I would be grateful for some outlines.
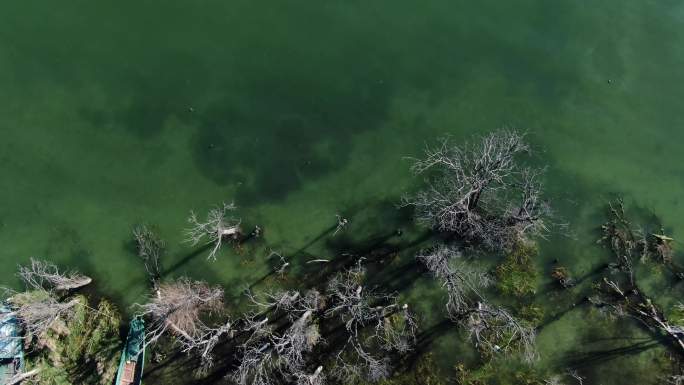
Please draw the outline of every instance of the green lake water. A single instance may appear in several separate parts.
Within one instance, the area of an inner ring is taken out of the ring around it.
[[[124,310],[144,297],[147,287],[144,268],[131,250],[131,229],[137,223],[152,223],[168,243],[168,256],[163,262],[169,276],[186,275],[225,285],[229,293],[237,294],[271,270],[266,256],[273,250],[291,257],[296,270],[312,255],[325,258],[403,226],[408,240],[420,236],[396,207],[402,195],[420,182],[409,175],[407,156],[419,156],[425,144],[447,134],[458,141],[505,126],[525,129],[536,151],[534,162],[547,165],[547,190],[560,219],[569,223],[573,236],[543,240],[539,264],[545,278],[555,258],[581,277],[610,257],[595,244],[603,206],[614,192],[658,216],[675,239],[684,239],[684,154],[684,2],[668,1],[427,1],[167,0],[69,1],[23,0],[0,3],[0,284],[16,286],[15,267],[36,255],[79,270],[93,277],[97,291],[114,299]],[[648,373],[662,349],[639,342],[649,337],[630,324],[607,328],[585,308],[567,311],[539,331],[540,365],[563,367],[567,361],[578,365],[590,384],[656,383]],[[239,253],[225,249],[213,263],[181,239],[188,211],[202,212],[221,201],[234,201],[247,228],[257,224],[264,229],[263,238]],[[435,284],[421,277],[401,287],[417,309],[426,313],[426,325],[437,323],[442,315]],[[435,352],[457,352],[439,357],[447,369],[458,361],[462,342],[454,332],[446,331],[433,343]],[[327,232],[340,212],[352,221],[344,234],[334,239]],[[540,289],[540,300],[560,312],[567,303]],[[660,289],[665,304],[682,297],[681,286]]]

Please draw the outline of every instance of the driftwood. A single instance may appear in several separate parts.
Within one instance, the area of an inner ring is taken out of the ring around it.
[[[240,225],[242,221],[229,215],[237,208],[233,203],[229,204],[224,203],[210,210],[204,221],[199,220],[196,214],[191,211],[188,221],[190,227],[186,229],[186,241],[190,243],[194,246],[206,239],[206,243],[214,245],[206,259],[212,260],[216,260],[216,255],[222,245],[224,239],[228,239],[236,241],[241,237],[242,231]]]
[[[40,371],[40,369],[34,369],[27,372],[17,374],[12,377],[4,384],[2,385],[14,385],[19,384],[23,381],[38,374]]]
[[[661,262],[674,269],[674,264],[667,260],[666,256],[671,250],[670,243],[673,239],[663,234],[653,234],[644,237],[645,232],[634,230],[631,223],[626,218],[623,200],[619,200],[609,203],[610,219],[602,226],[603,236],[599,241],[610,248],[616,258],[616,262],[608,266],[612,268],[615,279],[603,278],[598,295],[589,298],[591,302],[602,307],[606,306],[619,316],[627,316],[637,319],[651,330],[657,331],[665,334],[679,351],[684,354],[684,326],[676,325],[668,321],[660,308],[638,286],[633,269],[633,260],[638,257],[643,261],[649,259]]]
[[[62,291],[66,291],[82,287],[91,283],[92,279],[76,272],[61,273],[55,265],[45,261],[38,260],[31,258],[30,265],[24,266],[20,266],[18,274],[27,286],[32,289],[40,289]]]
[[[27,291],[19,292],[9,289],[5,289],[7,299],[25,330],[25,338],[30,339],[34,337],[39,337],[56,325],[58,320],[67,320],[73,316],[75,306],[80,303],[76,298],[63,303],[63,292],[78,288],[90,283],[91,279],[76,272],[61,273],[56,266],[50,263],[32,258],[30,265],[20,266],[18,274],[25,284]]]
[[[600,306],[608,306],[613,309],[615,314],[629,316],[639,320],[650,329],[660,331],[667,335],[681,353],[684,353],[684,327],[670,323],[666,318],[663,313],[636,285],[632,285],[628,288],[621,288],[619,284],[604,277],[602,286],[606,292],[611,293],[613,298],[604,300],[594,298],[594,303]]]

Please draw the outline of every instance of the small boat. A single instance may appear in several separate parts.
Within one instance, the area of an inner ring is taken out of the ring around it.
[[[22,372],[24,367],[23,346],[22,340],[19,334],[20,330],[19,322],[14,312],[6,305],[0,303],[0,384],[4,384]]]
[[[145,330],[143,318],[137,317],[132,320],[121,357],[116,379],[115,385],[142,385],[142,377],[145,355]]]

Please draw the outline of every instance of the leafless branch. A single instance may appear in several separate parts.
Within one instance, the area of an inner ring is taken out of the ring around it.
[[[312,374],[304,373],[299,373],[296,378],[297,382],[297,385],[324,385],[326,381],[326,377],[323,371],[323,366],[318,366],[316,370]]]
[[[476,300],[480,300],[484,299],[479,290],[486,287],[491,284],[491,278],[485,273],[476,270],[460,260],[460,253],[454,248],[444,245],[440,245],[430,250],[425,252],[417,257],[420,261],[424,263],[433,276],[442,283],[441,284],[447,291],[448,299],[446,306],[447,313],[452,320],[457,320],[469,309],[473,296]]]
[[[275,257],[277,257],[279,260],[280,265],[275,269],[275,273],[281,276],[283,276],[288,268],[289,268],[290,264],[282,255],[274,251],[271,251],[270,256],[269,254],[268,259]]]
[[[502,308],[495,307],[483,302],[479,302],[464,321],[466,327],[478,348],[487,354],[492,354],[502,352],[509,352],[515,350],[519,350],[526,361],[531,362],[537,359],[537,354],[534,346],[535,338],[535,333],[533,328],[524,325]]]
[[[576,380],[579,385],[583,385],[583,382],[584,378],[580,376],[577,370],[568,370],[566,373],[572,378]]]
[[[230,321],[226,321],[224,324],[217,327],[210,327],[200,322],[195,334],[192,339],[182,338],[178,339],[182,351],[188,353],[192,351],[197,351],[201,362],[200,370],[198,374],[203,376],[213,366],[214,360],[213,350],[220,341],[222,337],[227,337],[231,338],[235,332]]]
[[[369,381],[374,382],[389,376],[389,360],[385,353],[392,351],[399,353],[404,353],[409,350],[414,342],[417,325],[415,318],[409,311],[408,305],[400,305],[394,296],[376,294],[362,286],[363,269],[358,266],[339,274],[330,281],[327,292],[330,302],[324,314],[328,318],[337,317],[343,322],[348,335],[347,341],[337,354],[336,365],[331,374],[335,377],[351,381]]]
[[[143,261],[146,269],[153,283],[157,282],[161,276],[160,260],[165,250],[166,245],[164,241],[147,226],[143,224],[133,228],[133,233],[136,243],[138,255]]]
[[[201,313],[206,312],[218,311],[222,308],[223,300],[223,290],[217,287],[211,287],[202,281],[191,281],[186,278],[181,278],[175,281],[158,285],[156,292],[147,303],[141,305],[135,304],[140,310],[138,315],[148,317],[152,322],[147,326],[146,339],[147,344],[155,342],[163,334],[168,331],[187,341],[196,341],[199,336],[206,332],[200,319]]]
[[[36,289],[31,291],[10,293],[8,301],[16,312],[17,316],[24,328],[26,338],[30,339],[35,336],[37,337],[41,336],[55,325],[58,320],[67,321],[74,315],[74,307],[80,303],[76,298],[68,302],[60,302],[54,294],[43,289]]]
[[[29,266],[19,266],[19,270],[18,275],[24,282],[29,289],[34,290],[70,290],[84,286],[92,282],[91,278],[84,276],[76,272],[61,273],[55,265],[45,261],[38,260],[31,258]]]
[[[209,244],[214,244],[207,258],[211,260],[216,260],[216,254],[222,245],[222,241],[226,238],[236,240],[240,237],[241,231],[240,225],[242,221],[229,215],[237,208],[233,203],[229,204],[223,203],[222,205],[210,210],[206,217],[205,221],[200,221],[195,213],[191,211],[188,221],[190,227],[185,231],[186,237],[186,242],[196,245],[205,240]]]
[[[345,218],[338,214],[336,214],[337,222],[337,226],[335,230],[332,235],[334,236],[340,231],[344,229],[349,223],[349,219]]]
[[[471,241],[477,241],[488,247],[496,250],[509,248],[523,237],[541,235],[549,231],[545,220],[550,214],[549,206],[541,199],[542,187],[538,177],[542,170],[522,168],[516,161],[517,155],[529,151],[529,146],[525,143],[523,134],[512,130],[502,130],[482,137],[479,144],[452,145],[448,139],[443,139],[437,148],[426,147],[425,159],[415,159],[411,169],[416,174],[429,174],[426,187],[414,195],[405,197],[402,204],[415,207],[417,220],[439,231],[453,232]]]
[[[245,330],[250,333],[249,336],[239,349],[241,359],[238,367],[233,374],[234,381],[241,385],[274,385],[278,383],[277,370],[278,365],[275,358],[272,344],[270,338],[272,331],[268,325],[268,318],[259,320],[253,317],[247,317],[244,322],[246,323]]]

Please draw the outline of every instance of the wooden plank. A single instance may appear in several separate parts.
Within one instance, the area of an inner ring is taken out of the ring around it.
[[[132,361],[129,361],[125,363],[123,374],[122,376],[120,385],[129,385],[134,383],[135,376],[136,362]]]

